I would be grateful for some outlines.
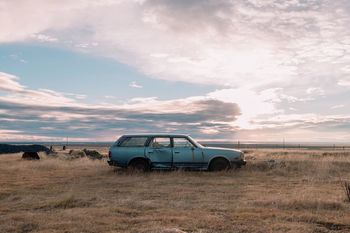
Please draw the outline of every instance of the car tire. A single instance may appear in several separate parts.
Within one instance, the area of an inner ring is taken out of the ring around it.
[[[211,171],[221,171],[228,170],[230,168],[230,164],[229,163],[226,159],[222,158],[216,158],[218,159],[214,159],[210,164],[209,169]]]
[[[132,161],[129,166],[132,170],[136,171],[140,171],[144,172],[149,171],[149,165],[146,160],[141,159],[137,159],[133,161]]]

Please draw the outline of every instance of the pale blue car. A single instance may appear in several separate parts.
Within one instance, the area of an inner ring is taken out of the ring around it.
[[[215,171],[226,170],[232,168],[238,168],[246,164],[243,152],[238,150],[222,148],[206,147],[200,144],[187,135],[179,134],[140,134],[136,135],[125,135],[121,137],[110,147],[108,164],[112,166],[116,166],[125,168],[130,167],[137,170],[141,170],[145,171],[149,170],[178,169],[185,169],[206,170]]]

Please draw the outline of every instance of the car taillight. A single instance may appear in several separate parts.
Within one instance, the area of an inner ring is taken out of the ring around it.
[[[109,151],[108,156],[110,160],[112,156],[112,155],[111,151]]]

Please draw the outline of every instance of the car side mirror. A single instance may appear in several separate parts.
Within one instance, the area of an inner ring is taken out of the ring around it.
[[[191,147],[192,152],[195,148],[193,147]]]

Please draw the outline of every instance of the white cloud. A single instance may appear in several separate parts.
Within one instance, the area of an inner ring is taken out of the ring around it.
[[[76,94],[68,93],[62,93],[47,89],[34,90],[20,85],[18,77],[9,74],[2,73],[3,80],[7,83],[3,86],[4,95],[0,96],[0,123],[4,140],[11,140],[18,134],[17,140],[31,139],[42,140],[50,134],[54,137],[68,131],[68,135],[72,134],[74,139],[79,140],[85,135],[89,135],[90,139],[97,139],[95,134],[105,131],[111,132],[117,128],[120,133],[126,133],[128,129],[141,130],[151,129],[166,130],[170,132],[182,132],[190,130],[195,135],[201,132],[210,135],[218,132],[222,135],[232,134],[233,124],[240,113],[239,106],[235,103],[226,102],[207,96],[200,96],[170,100],[160,100],[155,97],[147,98],[135,98],[121,104],[101,104],[93,105],[80,102]],[[20,129],[21,133],[13,131]],[[176,128],[172,127],[175,123]]]
[[[67,96],[70,96],[76,99],[81,100],[88,98],[87,97],[87,95],[83,94],[68,93],[64,92],[65,93],[61,93]]]
[[[143,88],[143,86],[139,84],[136,83],[136,81],[132,81],[129,85],[129,87],[136,88]]]
[[[16,76],[9,74],[1,72],[0,73],[0,90],[5,91],[12,91],[16,92],[23,91],[25,87],[18,83],[18,79]]]
[[[349,4],[342,0],[337,3],[326,1],[309,1],[305,2],[295,1],[284,2],[276,1],[194,1],[118,1],[102,0],[93,3],[87,0],[54,2],[41,0],[34,0],[29,3],[13,1],[2,2],[3,9],[0,15],[0,42],[24,41],[34,37],[39,40],[90,52],[110,57],[126,63],[155,78],[189,82],[222,85],[233,88],[238,87],[252,90],[259,87],[293,84],[299,77],[303,77],[304,86],[311,85],[315,76],[325,74],[324,69],[338,72],[332,74],[332,78],[338,80],[340,85],[347,85],[346,81],[341,81],[341,75],[349,61],[346,57],[350,50],[347,22],[349,18],[349,12],[338,7],[342,5],[346,8]],[[325,78],[322,82],[327,83]]]
[[[62,93],[51,90],[45,89],[31,90],[24,86],[19,83],[19,79],[18,77],[4,72],[0,72],[0,91],[3,91],[8,94],[4,96],[0,96],[0,100],[4,100],[15,103],[41,105],[45,106],[52,105],[56,105],[60,106],[66,104],[74,104],[75,100],[68,97],[68,96],[72,96],[78,99],[82,99],[86,97],[85,95],[74,94],[70,93]]]
[[[339,80],[337,84],[340,86],[349,87],[350,87],[350,79],[342,79],[340,80]]]
[[[57,42],[56,37],[62,38],[62,46],[67,46],[63,41],[70,41],[72,46],[114,58],[131,65],[155,78],[200,83],[226,85],[231,87],[238,86],[248,88],[281,82],[293,82],[300,74],[299,65],[322,57],[331,59],[336,56],[339,63],[341,54],[337,52],[349,49],[335,40],[334,35],[346,26],[340,19],[330,28],[329,21],[340,14],[346,16],[346,12],[337,13],[332,3],[312,2],[302,4],[296,1],[283,4],[279,2],[243,1],[230,2],[226,1],[100,1],[93,3],[89,0],[56,2],[36,0],[27,3],[19,4],[15,1],[3,3],[3,10],[0,16],[0,41],[8,42],[25,40],[35,35],[39,40]],[[316,36],[319,29],[328,40],[323,49],[318,49],[319,40]],[[40,12],[36,6],[40,5]]]
[[[274,114],[278,112],[272,100],[276,98],[275,93],[271,92],[263,92],[259,94],[249,90],[243,89],[224,89],[222,90],[218,90],[208,94],[208,97],[216,99],[227,102],[237,103],[240,107],[242,113],[239,117],[236,123],[238,127],[245,128],[250,128],[251,126],[250,121],[254,118],[260,115],[267,114]]]
[[[104,97],[104,98],[109,99],[116,99],[116,97],[114,96],[107,95],[105,96]]]
[[[307,94],[312,95],[324,95],[325,93],[325,92],[322,88],[316,87],[311,87],[307,89],[306,92]]]
[[[342,104],[338,104],[340,105],[335,105],[330,108],[333,109],[338,109],[343,108],[346,106]]]
[[[64,131],[75,140],[105,140],[114,135],[133,131],[162,130],[168,132],[189,132],[196,136],[201,135],[201,138],[209,138],[216,134],[217,139],[221,138],[232,139],[237,136],[242,140],[255,140],[265,138],[262,140],[275,140],[283,134],[287,139],[296,141],[308,139],[310,141],[339,139],[343,141],[350,139],[348,134],[344,132],[350,124],[350,115],[290,114],[286,114],[275,106],[287,100],[282,88],[269,89],[258,92],[240,89],[229,89],[217,90],[204,96],[195,96],[186,98],[169,100],[160,100],[156,97],[140,98],[135,98],[121,104],[108,104],[91,105],[79,102],[76,98],[76,94],[68,93],[61,93],[46,89],[32,90],[21,85],[17,77],[6,73],[1,73],[2,80],[7,80],[6,87],[2,89],[6,94],[0,98],[2,127],[0,134],[4,140],[49,140],[51,135],[51,140],[58,140]],[[337,133],[337,137],[330,137],[330,132]],[[296,133],[305,133],[300,136]],[[344,106],[333,106],[339,108]],[[100,135],[101,129],[104,133]]]
[[[41,42],[54,42],[58,41],[58,39],[54,37],[48,35],[42,34],[34,34],[30,36],[32,37],[30,38],[32,38]]]

